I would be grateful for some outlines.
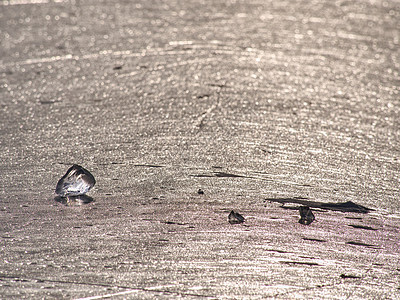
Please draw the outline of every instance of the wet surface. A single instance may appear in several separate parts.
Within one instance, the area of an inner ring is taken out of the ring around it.
[[[86,195],[79,195],[77,196],[73,196],[65,197],[57,196],[53,199],[57,202],[63,204],[67,206],[74,205],[83,205],[88,204],[93,202],[95,200],[91,197]]]
[[[397,1],[219,1],[210,6],[198,1],[22,1],[11,0],[0,2],[0,298],[66,298],[111,297],[151,299],[155,298],[342,298],[371,299],[400,297],[399,244],[400,125],[399,121],[400,61],[399,43],[400,5]],[[85,166],[96,177],[96,186],[83,198],[55,199],[54,189],[60,177],[73,163]],[[311,207],[317,219],[308,226],[298,223],[300,205]],[[226,221],[233,208],[246,216],[246,223],[233,226]]]

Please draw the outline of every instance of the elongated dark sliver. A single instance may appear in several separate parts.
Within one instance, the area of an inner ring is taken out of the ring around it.
[[[357,225],[347,225],[354,228],[369,230],[371,230],[373,231],[378,230],[369,226]]]

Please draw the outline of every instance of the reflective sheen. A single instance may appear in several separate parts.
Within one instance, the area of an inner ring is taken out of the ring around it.
[[[77,196],[86,194],[95,184],[95,179],[93,175],[89,171],[82,167],[78,165],[74,164],[58,182],[55,190],[56,194],[62,197]]]

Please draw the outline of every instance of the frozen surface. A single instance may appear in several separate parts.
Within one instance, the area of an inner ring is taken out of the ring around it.
[[[100,299],[105,297],[145,299],[207,298],[298,298],[355,299],[400,298],[400,160],[400,4],[397,0],[381,1],[258,1],[94,1],[9,0],[0,4],[0,298],[85,298]],[[84,199],[55,200],[54,190],[57,182],[74,162],[86,168],[96,177],[96,185]],[[312,209],[316,219],[310,226],[299,224],[298,199],[319,203],[352,202],[374,210],[368,213],[342,212],[317,207]],[[232,225],[227,222],[230,210],[236,210],[246,218],[245,224]],[[278,199],[292,199],[281,208]]]

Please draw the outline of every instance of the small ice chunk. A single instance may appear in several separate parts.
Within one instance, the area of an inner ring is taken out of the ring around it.
[[[231,224],[239,224],[244,222],[245,220],[245,218],[240,214],[239,213],[232,210],[229,215],[228,218],[228,222]]]
[[[308,206],[301,206],[299,209],[300,214],[300,218],[299,223],[300,223],[304,225],[308,225],[312,223],[315,219],[315,217],[311,210]]]
[[[74,164],[58,182],[56,188],[56,194],[62,197],[74,196],[83,195],[87,193],[95,184],[95,179],[93,175],[87,170],[81,166]]]

